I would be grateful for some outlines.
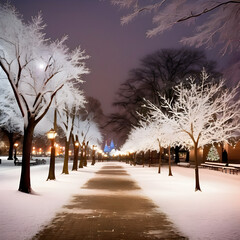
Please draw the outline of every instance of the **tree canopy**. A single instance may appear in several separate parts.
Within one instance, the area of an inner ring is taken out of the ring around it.
[[[140,67],[133,69],[129,72],[129,78],[119,87],[114,105],[119,108],[118,112],[111,115],[109,119],[109,123],[117,134],[121,142],[125,141],[126,137],[130,130],[132,125],[137,125],[139,120],[138,113],[145,114],[147,110],[142,108],[145,99],[150,100],[151,102],[160,106],[162,101],[160,94],[170,98],[174,97],[173,87],[181,82],[185,82],[187,76],[194,75],[199,81],[202,67],[205,67],[217,80],[220,74],[215,71],[215,63],[207,60],[204,52],[192,49],[183,48],[181,49],[165,49],[159,50],[142,58],[140,61]]]

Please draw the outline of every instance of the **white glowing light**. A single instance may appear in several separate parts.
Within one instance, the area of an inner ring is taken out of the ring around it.
[[[38,66],[40,70],[44,70],[45,66],[43,63],[40,63]]]

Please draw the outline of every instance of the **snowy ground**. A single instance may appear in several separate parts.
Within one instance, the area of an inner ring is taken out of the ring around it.
[[[217,240],[240,239],[240,190],[239,186],[240,180],[240,175],[232,175],[205,169],[200,169],[200,180],[202,192],[194,192],[194,169],[181,167],[173,167],[173,177],[168,177],[167,167],[164,167],[161,174],[157,174],[157,168],[151,168],[139,166],[134,167],[123,163],[114,163],[124,166],[131,176],[136,180],[142,189],[142,192],[153,200],[159,207],[161,211],[165,212],[178,228],[187,236],[191,239],[215,239]],[[82,193],[80,187],[89,179],[94,176],[95,172],[107,163],[101,163],[97,162],[95,166],[88,165],[88,167],[76,172],[71,172],[72,162],[69,165],[70,175],[61,175],[62,165],[62,161],[57,159],[56,168],[56,181],[46,181],[48,173],[48,165],[31,166],[31,182],[36,194],[32,195],[24,194],[17,191],[19,182],[20,170],[21,166],[14,166],[13,162],[0,157],[2,160],[0,167],[0,190],[1,194],[0,201],[0,239],[13,240],[18,240],[29,239],[40,229],[43,224],[47,224],[55,214],[63,205],[67,203],[73,194]]]
[[[14,166],[13,161],[3,160],[7,158],[0,157],[2,159],[2,163],[0,166],[0,191],[1,195],[0,200],[0,240],[21,240],[29,239],[38,232],[42,225],[45,224],[53,218],[56,212],[65,204],[69,201],[72,195],[79,192],[82,185],[89,179],[94,176],[94,173],[102,166],[98,164],[94,167],[90,165],[86,168],[73,172],[71,171],[72,165],[72,160],[69,164],[69,175],[61,175],[63,163],[63,161],[56,158],[56,169],[55,173],[56,177],[56,181],[46,181],[48,174],[49,166],[48,164],[44,165],[31,166],[31,185],[36,194],[32,195],[26,194],[17,191],[19,182],[21,166]]]
[[[157,174],[157,168],[151,168],[139,166],[135,167],[128,166],[127,170],[138,183],[145,194],[151,198],[159,207],[161,211],[165,212],[168,216],[183,233],[191,239],[195,240],[199,239],[204,240],[231,240],[240,239],[240,230],[239,226],[240,220],[240,175],[234,175],[206,169],[200,169],[200,183],[202,192],[195,192],[194,172],[194,168],[177,167],[172,167],[173,177],[168,177],[168,167],[163,168],[161,174]]]

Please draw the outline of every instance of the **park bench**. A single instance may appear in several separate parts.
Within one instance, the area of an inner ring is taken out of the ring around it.
[[[228,164],[228,166],[236,168],[240,171],[240,164]]]
[[[42,159],[43,160],[37,159],[33,159],[35,160],[30,160],[30,165],[35,165],[46,164],[46,160]],[[17,159],[17,160],[14,161],[14,164],[17,166],[21,166],[22,165],[22,161]]]
[[[226,173],[228,172],[233,174],[238,174],[239,169],[235,167],[231,166],[227,166],[226,163],[212,162],[204,162],[206,163],[202,163],[201,165],[203,168],[207,168],[212,170],[216,170],[219,171],[219,170]]]
[[[219,171],[219,168],[221,170],[223,166],[215,165],[214,163],[214,165],[206,163],[204,163],[200,165],[204,168],[207,168],[213,170]]]
[[[237,168],[229,166],[225,166],[224,168],[223,166],[222,172],[223,170],[226,174],[228,170],[231,175],[231,173],[234,174],[236,173],[237,175],[239,170]]]
[[[35,159],[37,165],[42,164],[46,164],[46,160],[44,159]]]

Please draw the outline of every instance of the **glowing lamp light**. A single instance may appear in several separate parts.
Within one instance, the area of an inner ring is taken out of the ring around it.
[[[36,148],[34,147],[32,147],[32,154],[36,154]]]
[[[75,142],[75,146],[78,147],[79,146],[79,142],[77,142],[79,141]]]
[[[14,143],[15,150],[14,155],[14,164],[17,159],[17,151],[18,143]]]
[[[51,129],[48,133],[47,131],[47,135],[48,139],[55,139],[56,135],[57,135],[55,131],[53,130],[55,129]]]

